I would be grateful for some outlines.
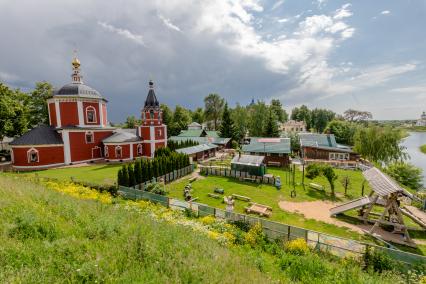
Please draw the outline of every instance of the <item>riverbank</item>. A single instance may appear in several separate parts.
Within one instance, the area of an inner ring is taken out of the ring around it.
[[[425,154],[426,154],[426,144],[423,145],[419,147],[421,152]]]

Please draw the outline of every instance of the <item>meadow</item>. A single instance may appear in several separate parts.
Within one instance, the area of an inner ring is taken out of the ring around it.
[[[142,201],[136,202],[114,198],[106,193],[99,193],[86,187],[67,182],[37,181],[0,174],[0,279],[1,283],[99,283],[281,283],[401,283],[408,278],[399,272],[396,265],[382,259],[371,263],[354,259],[338,259],[328,255],[310,251],[299,241],[283,250],[277,248],[276,244],[266,242],[263,236],[254,228],[246,232],[208,217],[198,219],[188,218],[182,213]],[[417,282],[421,280],[418,270],[416,276],[410,276]]]

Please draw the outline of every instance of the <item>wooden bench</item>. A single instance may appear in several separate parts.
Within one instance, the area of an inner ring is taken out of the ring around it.
[[[191,183],[197,180],[197,177],[193,177],[188,180],[189,182],[190,183]]]
[[[251,201],[251,198],[249,197],[236,194],[232,194],[231,196],[235,199],[248,202]]]
[[[223,194],[224,194],[224,189],[222,188],[215,188],[214,191],[214,193]]]
[[[309,183],[309,187],[313,189],[322,190],[324,190],[324,187],[321,185],[314,183]]]
[[[278,162],[270,161],[266,163],[268,164],[266,165],[271,166],[275,166],[280,167],[281,166],[281,162]]]
[[[243,179],[245,180],[244,181],[256,182],[256,179],[255,178],[251,178],[247,177]]]
[[[208,193],[208,196],[216,199],[221,199],[222,197],[220,195],[212,193]]]

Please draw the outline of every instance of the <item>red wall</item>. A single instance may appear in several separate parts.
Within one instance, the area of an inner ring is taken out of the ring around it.
[[[57,121],[56,112],[55,103],[49,103],[50,122],[51,127],[52,126],[56,126],[55,127],[57,126]]]
[[[96,101],[96,103],[90,102],[83,102],[83,108],[84,124],[92,125],[96,125],[101,124],[100,120],[99,105]],[[95,108],[96,112],[96,122],[92,123],[90,123],[87,121],[86,112],[86,108],[89,106],[91,106]]]
[[[64,163],[64,153],[63,146],[39,147],[33,147],[29,146],[24,148],[12,148],[14,159],[14,166],[42,166],[51,164]],[[39,157],[39,162],[32,163],[28,163],[27,151],[32,148],[38,149]]]
[[[102,106],[103,118],[103,122],[102,122],[105,127],[107,124],[107,111],[106,104],[103,103]]]
[[[103,139],[111,135],[113,131],[93,131],[94,135],[94,143],[86,143],[85,136],[85,132],[69,132],[70,147],[71,155],[71,161],[74,162],[92,159],[92,149],[96,146],[103,148],[103,144],[101,142]],[[93,151],[98,151],[97,149]]]
[[[140,157],[144,155],[145,151],[145,149],[144,144],[140,144],[142,145],[142,152],[141,156],[140,154],[138,154],[137,150],[138,144],[134,144],[133,147],[133,156],[136,157]]]
[[[157,126],[159,127],[155,127],[155,138],[156,140],[160,140],[165,139],[165,127],[163,126]],[[160,129],[161,131],[161,136],[160,133]]]
[[[141,126],[140,131],[141,131],[140,135],[143,139],[144,140],[149,140],[151,139],[150,134],[150,127],[148,126]]]
[[[60,109],[61,125],[64,126],[74,125],[78,125],[79,123],[78,117],[77,102],[60,102]]]
[[[131,158],[130,157],[130,145],[128,144],[124,144],[126,145],[107,145],[109,155],[107,159],[113,160],[118,159],[122,159],[122,160]],[[122,156],[120,157],[116,157],[115,154],[115,147],[117,146],[121,146],[122,150]]]
[[[151,155],[151,144],[149,143],[143,143],[143,155],[146,156],[150,157]]]

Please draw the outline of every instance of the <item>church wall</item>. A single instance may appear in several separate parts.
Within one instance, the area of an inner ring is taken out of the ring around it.
[[[130,144],[123,144],[117,145],[111,144],[105,146],[109,147],[108,148],[108,157],[105,159],[112,160],[123,160],[130,159]],[[116,152],[115,150],[117,146],[120,146],[122,149],[122,156],[120,157],[116,156]]]
[[[55,103],[49,103],[48,108],[49,106],[49,117],[50,125],[56,127],[57,125],[57,116],[56,112]]]
[[[105,127],[107,124],[107,109],[106,104],[103,103],[102,106],[103,119],[102,123]]]
[[[99,103],[97,102],[83,102],[83,110],[84,124],[89,125],[97,125],[101,124],[100,119],[99,107]],[[93,107],[95,109],[96,113],[96,122],[90,123],[87,120],[86,110],[89,106]]]
[[[31,146],[25,147],[12,147],[13,154],[14,160],[14,166],[21,167],[36,167],[45,166],[51,164],[55,165],[64,163],[64,150],[63,145],[55,146],[54,145],[50,146],[43,147]],[[39,161],[37,162],[28,163],[28,159],[27,152],[32,148],[37,149],[39,157]]]
[[[113,131],[93,131],[94,135],[94,143],[86,143],[86,132],[83,131],[79,132],[71,132],[70,130],[69,134],[70,146],[71,158],[71,162],[85,161],[88,160],[99,158],[99,151],[97,147],[101,148],[103,147],[102,140],[111,135]]]
[[[77,102],[61,102],[59,103],[60,109],[61,125],[64,126],[79,125],[78,113],[77,106]]]

